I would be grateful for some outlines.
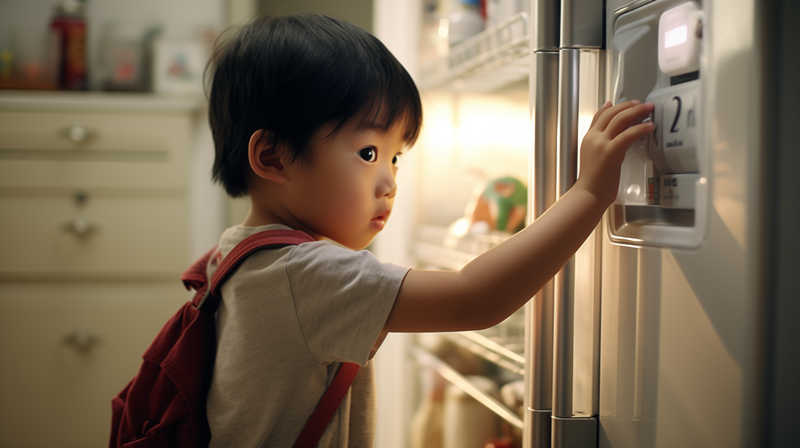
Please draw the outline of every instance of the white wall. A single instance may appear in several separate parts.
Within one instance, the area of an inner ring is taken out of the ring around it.
[[[284,14],[303,13],[316,13],[330,15],[345,20],[361,27],[369,31],[374,31],[373,21],[374,11],[373,0],[256,0],[257,2],[259,11],[267,13]]]
[[[408,446],[408,426],[415,401],[414,374],[415,368],[408,354],[412,335],[394,333],[389,335],[376,356],[378,411],[377,431],[374,446],[382,448],[404,448]],[[414,151],[410,151],[405,157],[398,172],[398,191],[391,219],[374,243],[374,252],[381,261],[409,266],[413,263],[409,253],[416,222],[414,199],[414,186],[416,179],[416,164]],[[390,0],[374,0],[374,33],[389,49],[414,78],[418,73],[418,49],[422,10],[421,0],[394,1]]]

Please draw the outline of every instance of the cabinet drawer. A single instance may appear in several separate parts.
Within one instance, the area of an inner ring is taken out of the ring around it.
[[[186,114],[124,114],[17,112],[0,111],[0,186],[73,187],[134,187],[146,184],[151,187],[184,187],[188,181],[188,150],[190,143],[192,115]]]
[[[23,299],[0,301],[0,391],[0,447],[107,447],[110,432],[111,400],[137,372],[141,362],[141,356],[164,324],[186,300],[186,293],[177,282],[163,286],[112,284],[102,299],[64,297],[57,291],[48,298]],[[85,290],[88,296],[104,293],[89,285],[62,284],[59,289]],[[2,295],[10,295],[7,290]]]
[[[58,197],[9,197],[0,195],[0,260],[0,279],[10,280],[33,279],[58,279],[77,280],[87,278],[102,280],[162,278],[179,274],[189,266],[188,208],[187,201],[182,195],[159,197],[93,197],[89,189],[88,198],[81,206],[70,196]]]

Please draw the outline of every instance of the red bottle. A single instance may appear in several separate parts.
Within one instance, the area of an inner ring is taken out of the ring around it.
[[[88,85],[87,78],[87,53],[86,36],[85,3],[77,0],[67,0],[56,6],[54,16],[50,26],[58,38],[60,58],[58,71],[59,87],[64,90],[86,90]]]

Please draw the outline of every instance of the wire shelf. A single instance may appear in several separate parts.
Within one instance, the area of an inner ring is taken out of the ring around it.
[[[433,369],[449,382],[465,392],[507,422],[519,429],[523,429],[523,422],[521,418],[502,403],[495,398],[483,392],[477,387],[467,378],[461,374],[448,364],[433,354],[419,347],[411,347],[411,353],[416,359],[419,364],[425,367]]]
[[[524,375],[525,360],[523,355],[508,348],[501,343],[477,332],[462,332],[458,333],[444,333],[443,336],[458,345],[504,369],[521,376]]]
[[[484,92],[494,90],[509,84],[526,78],[530,72],[530,28],[528,14],[522,12],[493,27],[487,29],[450,48],[448,55],[423,68],[419,85],[423,89],[441,88],[477,92]]]

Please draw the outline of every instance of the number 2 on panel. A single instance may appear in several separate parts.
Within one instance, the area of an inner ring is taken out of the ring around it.
[[[682,104],[680,96],[676,96],[672,98],[678,102],[677,109],[673,123],[670,130],[670,133],[674,133],[679,131],[676,127],[680,116],[681,110],[681,104]]]

